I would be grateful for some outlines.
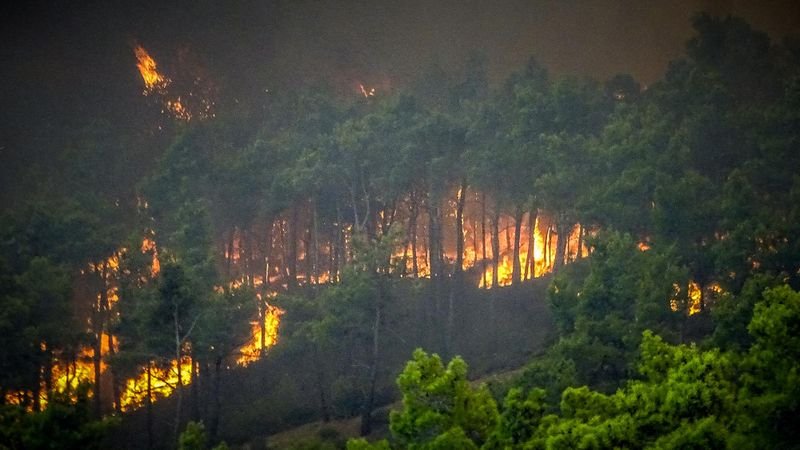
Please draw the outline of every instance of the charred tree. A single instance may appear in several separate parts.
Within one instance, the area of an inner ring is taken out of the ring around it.
[[[524,212],[519,206],[515,210],[514,220],[515,224],[514,234],[513,251],[512,274],[512,284],[519,284],[521,272],[520,255],[521,231]]]
[[[495,207],[491,225],[492,225],[492,234],[491,238],[493,271],[492,274],[492,287],[497,287],[499,282],[500,245],[499,238],[499,226],[500,214],[499,209],[496,204]]]

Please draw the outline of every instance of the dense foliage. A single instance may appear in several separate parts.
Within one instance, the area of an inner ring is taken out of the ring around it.
[[[417,351],[398,379],[404,407],[390,416],[392,440],[375,444],[352,440],[349,447],[456,448],[755,448],[796,446],[798,331],[800,313],[800,139],[800,48],[796,42],[774,43],[739,19],[700,15],[684,58],[673,62],[661,82],[644,89],[624,74],[602,83],[580,77],[553,78],[534,59],[496,88],[489,85],[485,59],[474,54],[456,74],[433,67],[403,90],[351,101],[318,87],[273,94],[267,104],[245,102],[211,120],[182,124],[150,174],[128,195],[46,185],[24,206],[3,215],[0,227],[0,399],[3,409],[0,446],[38,448],[48,439],[90,448],[111,415],[147,419],[128,425],[152,447],[157,439],[186,449],[220,441],[223,379],[256,328],[262,339],[256,357],[266,354],[266,317],[274,306],[286,310],[283,357],[310,373],[320,406],[314,417],[361,416],[361,435],[374,431],[374,409],[392,396],[378,381],[390,371],[387,344],[394,306],[424,292],[424,339],[448,358],[459,351],[459,303],[467,296],[465,286],[499,286],[501,256],[511,260],[510,285],[554,271],[547,297],[557,331],[552,346],[512,382],[489,389],[470,386],[465,361],[455,357],[446,367],[439,357]],[[169,434],[154,434],[155,400],[168,396]],[[64,173],[102,172],[102,158],[68,160]],[[544,227],[546,262],[537,269],[534,230]],[[488,295],[487,328],[498,329],[495,294]],[[473,234],[471,268],[466,264],[465,235]],[[77,382],[79,375],[94,381],[88,394]],[[493,336],[485,346],[495,353],[500,341]],[[285,375],[295,392],[308,388]]]
[[[791,448],[797,445],[796,437],[798,393],[796,387],[798,368],[796,333],[800,317],[800,294],[786,286],[765,290],[748,327],[753,344],[747,351],[722,351],[716,348],[705,350],[695,345],[670,345],[648,330],[643,333],[635,378],[611,394],[594,391],[585,386],[564,388],[557,405],[548,405],[545,392],[537,388],[526,392],[519,388],[510,389],[498,407],[485,386],[474,388],[466,381],[466,363],[455,357],[445,369],[438,355],[427,355],[419,349],[396,381],[403,394],[403,408],[391,415],[392,445],[385,441],[369,444],[363,440],[350,441],[348,449],[388,448],[433,449],[456,448],[594,449],[601,448]]]

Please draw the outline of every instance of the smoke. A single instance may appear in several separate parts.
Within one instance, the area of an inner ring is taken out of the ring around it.
[[[382,89],[404,85],[435,65],[455,73],[474,49],[486,54],[492,83],[498,83],[533,55],[554,74],[588,75],[602,80],[624,72],[649,85],[662,76],[670,60],[680,57],[692,32],[690,18],[700,11],[738,15],[775,38],[800,33],[800,10],[795,1],[633,0],[323,0],[243,0],[235,2],[191,1],[159,2],[148,0],[133,2],[92,0],[81,2],[33,0],[4,6],[0,34],[4,43],[0,50],[0,102],[0,161],[3,197],[11,196],[19,181],[13,176],[37,161],[51,161],[53,153],[64,147],[63,129],[79,129],[96,116],[132,130],[143,127],[141,84],[129,46],[133,39],[152,52],[168,73],[178,73],[179,53],[187,50],[207,71],[208,79],[221,88],[222,102],[273,89],[321,82],[359,95],[359,84]]]

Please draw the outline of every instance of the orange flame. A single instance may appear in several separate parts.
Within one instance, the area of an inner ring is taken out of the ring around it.
[[[145,85],[143,95],[148,95],[154,92],[163,91],[171,82],[171,80],[158,72],[156,62],[142,46],[136,45],[134,48],[134,53],[137,59],[137,67]]]
[[[151,277],[155,278],[160,271],[160,262],[159,262],[157,249],[155,241],[149,237],[145,237],[142,242],[141,248],[141,252],[144,253],[152,252]]]
[[[267,305],[266,312],[264,319],[264,328],[265,332],[264,339],[264,345],[262,348],[261,322],[257,321],[251,323],[251,328],[252,336],[249,342],[238,351],[240,355],[236,363],[241,366],[246,366],[258,360],[264,353],[269,348],[277,344],[280,321],[280,317],[285,311],[273,305]]]
[[[170,95],[167,91],[173,80],[158,71],[156,62],[142,46],[136,45],[133,50],[137,60],[136,65],[144,83],[143,95],[148,96],[156,93],[162,101],[162,114],[168,114],[178,120],[188,122],[196,116],[201,120],[216,117],[213,111],[215,104],[207,95],[196,95],[193,91],[186,92],[186,99],[174,94]],[[199,86],[201,78],[197,77],[195,81],[195,87]],[[200,100],[192,102],[195,98]]]
[[[150,389],[151,401],[166,397],[172,394],[178,386],[178,378],[179,372],[182,385],[187,385],[191,382],[192,368],[191,358],[186,356],[181,359],[180,366],[176,360],[171,360],[168,367],[150,367]],[[144,405],[147,399],[148,371],[146,366],[140,370],[139,376],[127,381],[121,400],[122,411],[127,411],[135,409]]]

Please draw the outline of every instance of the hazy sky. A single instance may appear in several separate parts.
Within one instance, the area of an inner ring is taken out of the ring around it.
[[[137,127],[145,107],[132,47],[137,42],[149,50],[168,75],[191,62],[213,81],[246,96],[288,82],[325,81],[340,90],[357,89],[358,83],[398,87],[435,63],[446,69],[458,69],[471,49],[482,51],[488,56],[491,77],[496,82],[519,68],[533,55],[554,73],[587,75],[603,80],[617,73],[629,73],[647,85],[661,78],[670,60],[680,57],[692,32],[690,20],[698,11],[742,16],[756,28],[770,33],[773,38],[800,34],[800,1],[622,0],[258,0],[215,1],[209,0],[130,1],[110,0],[29,0],[0,7],[0,137],[0,179],[18,172],[32,160],[48,160],[61,144],[63,130],[81,126],[90,118],[103,118],[118,127]]]
[[[187,50],[227,77],[249,76],[254,79],[321,77],[378,76],[406,79],[434,61],[445,67],[460,64],[469,50],[482,50],[488,55],[495,78],[521,67],[531,54],[556,73],[586,74],[603,79],[618,73],[630,73],[647,84],[661,77],[669,61],[680,56],[691,33],[690,18],[699,11],[743,16],[756,28],[770,32],[774,37],[800,33],[800,6],[798,1],[624,0],[260,0],[218,1],[202,0],[160,1],[23,1],[21,6],[6,6],[1,56],[6,60],[0,73],[17,82],[22,75],[53,86],[56,80],[87,76],[83,69],[92,70],[91,78],[119,77],[119,70],[131,72],[135,81],[131,43],[136,40],[152,51],[162,65],[174,63],[179,49]]]

